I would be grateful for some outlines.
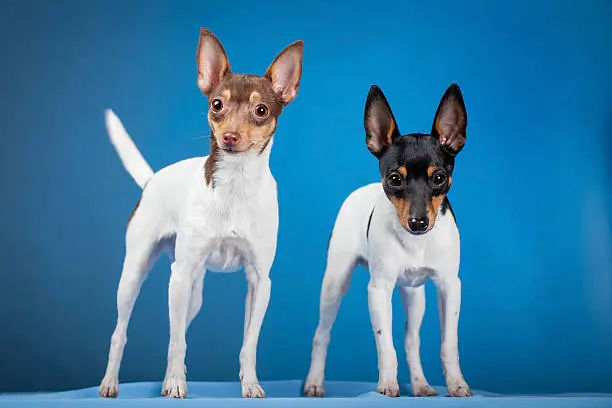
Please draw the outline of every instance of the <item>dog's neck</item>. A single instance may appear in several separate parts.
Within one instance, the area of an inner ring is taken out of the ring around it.
[[[256,187],[264,180],[264,176],[269,172],[269,163],[271,148],[273,141],[273,136],[269,141],[262,151],[249,151],[238,153],[233,153],[225,152],[217,146],[214,135],[211,135],[210,153],[205,164],[205,180],[208,187],[214,190],[222,190],[228,188],[233,189],[242,186],[247,186]]]

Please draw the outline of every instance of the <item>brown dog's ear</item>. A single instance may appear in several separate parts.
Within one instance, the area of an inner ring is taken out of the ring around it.
[[[280,98],[283,105],[287,105],[296,97],[299,86],[302,73],[302,60],[304,49],[304,42],[300,40],[289,45],[278,55],[270,66],[263,75],[272,82],[273,89]]]
[[[366,144],[371,153],[378,157],[382,156],[386,149],[401,137],[398,127],[388,102],[379,86],[373,85],[370,89],[367,97],[364,116],[364,125],[366,133]]]
[[[222,80],[224,76],[231,73],[229,62],[226,54],[220,42],[214,34],[205,28],[201,28],[198,49],[196,59],[198,71],[198,77],[197,82],[199,87],[204,94],[208,96],[215,86]]]
[[[457,155],[462,149],[466,141],[467,115],[461,91],[458,85],[452,84],[446,91],[441,100],[435,116],[431,134],[438,137],[441,145],[446,151],[452,155]]]

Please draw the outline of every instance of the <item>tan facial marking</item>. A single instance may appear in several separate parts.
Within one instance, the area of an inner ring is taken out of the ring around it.
[[[440,206],[444,199],[446,195],[436,196],[432,197],[432,200],[427,209],[427,214],[429,222],[428,231],[433,228]]]
[[[210,135],[211,144],[211,148],[209,158],[207,161],[207,165],[213,166],[210,169],[210,174],[212,178],[212,171],[214,167],[213,161],[214,163],[217,159],[211,160],[212,157],[214,152],[216,158],[218,152],[218,147],[223,144],[222,139],[223,135],[227,130],[228,118],[224,116],[223,120],[217,122],[217,121],[212,120],[212,115],[209,111],[208,120],[211,131],[211,137]],[[211,179],[207,176],[206,180],[208,185],[210,183]]]
[[[410,210],[410,201],[407,199],[399,198],[392,196],[390,199],[393,205],[395,206],[401,225],[407,229]]]
[[[231,100],[231,93],[230,89],[226,89],[221,92],[221,97],[222,95],[225,99],[227,103],[228,102]]]
[[[249,102],[252,103],[260,101],[262,98],[261,94],[259,92],[255,91],[254,91],[250,94],[249,98]]]
[[[405,178],[406,178],[408,173],[407,168],[402,166],[403,167],[398,168],[398,172]]]
[[[226,118],[224,118],[224,120],[218,122],[213,120],[212,119],[212,114],[209,110],[208,117],[208,119],[209,125],[214,136],[216,137],[216,136],[221,134],[225,127]]]
[[[246,132],[247,136],[250,141],[252,147],[260,152],[262,152],[268,144],[275,130],[277,122],[275,118],[271,118],[268,122],[263,125],[258,126],[249,123],[246,127]]]
[[[436,171],[437,167],[431,166],[429,166],[427,170],[427,173],[429,177],[432,177],[434,172]]]

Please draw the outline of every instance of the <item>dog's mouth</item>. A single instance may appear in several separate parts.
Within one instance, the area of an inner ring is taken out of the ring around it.
[[[243,153],[247,150],[243,149],[241,149],[236,146],[232,146],[224,145],[224,144],[218,147],[225,153],[234,155],[236,154]]]
[[[247,152],[249,151],[256,150],[257,146],[256,142],[251,142],[251,143],[245,146],[235,145],[228,145],[224,143],[219,143],[218,145],[219,149],[228,154],[234,155]]]
[[[423,235],[430,231],[430,229],[422,231],[414,231],[409,228],[404,226],[404,229],[412,235],[418,236]]]

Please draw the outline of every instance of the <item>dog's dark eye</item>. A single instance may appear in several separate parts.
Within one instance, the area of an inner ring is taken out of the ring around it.
[[[446,181],[447,179],[445,174],[440,172],[441,173],[436,173],[433,177],[433,181],[434,185],[438,186],[442,186]]]
[[[269,110],[267,106],[263,104],[260,104],[255,107],[255,114],[258,118],[263,119],[267,118],[269,114]]]
[[[392,174],[389,178],[389,185],[393,187],[401,187],[402,183],[402,181],[401,177],[397,174]]]
[[[220,112],[223,108],[223,102],[219,99],[214,99],[211,103],[211,110],[213,110],[215,112]]]

